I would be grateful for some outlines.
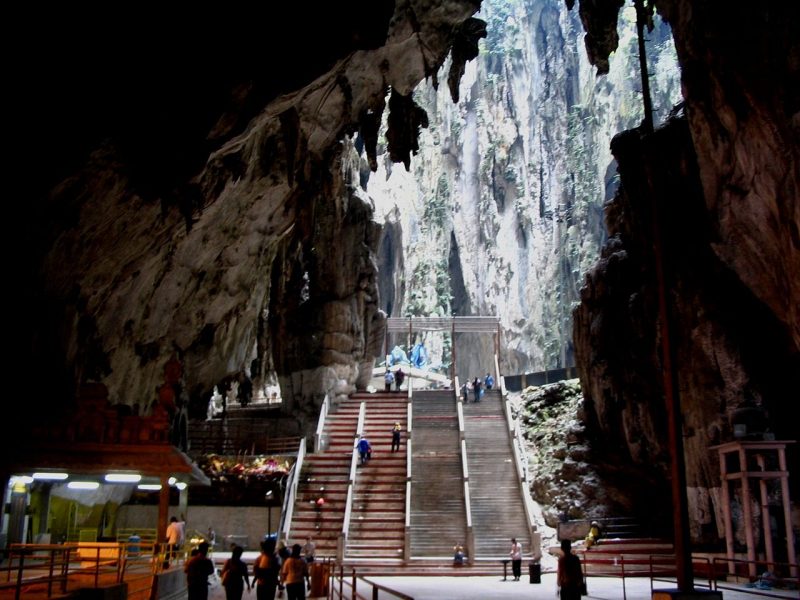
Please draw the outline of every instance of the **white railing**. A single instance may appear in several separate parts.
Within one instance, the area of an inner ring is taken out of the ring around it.
[[[409,401],[407,405],[407,433],[406,442],[407,448],[406,457],[407,461],[405,511],[405,527],[404,550],[404,561],[410,560],[411,554],[411,491],[412,469],[412,441],[411,437],[412,425],[412,408],[413,404],[409,394]]]
[[[413,396],[413,386],[412,384],[413,380],[411,376],[409,374],[408,382],[407,395],[408,401],[411,401]]]
[[[459,439],[463,442],[465,438],[465,427],[463,411],[463,402],[459,400],[457,403],[457,413],[459,433]]]
[[[366,406],[365,402],[360,402],[359,413],[356,432],[355,433],[356,438],[357,438],[363,435],[363,431],[364,427]]]
[[[409,560],[411,555],[411,482],[409,479],[406,483],[405,520],[404,556],[404,560]]]
[[[291,473],[287,485],[287,493],[284,498],[284,502],[279,530],[282,539],[288,539],[293,513],[294,505],[296,501],[298,484],[306,452],[306,442],[305,438],[301,438],[298,449],[297,458]]]
[[[465,482],[469,480],[469,473],[468,469],[467,456],[466,443],[463,438],[460,443],[461,445],[462,471],[462,477]]]
[[[470,488],[468,481],[464,481],[465,514],[466,518],[466,542],[468,561],[473,562],[475,555],[475,547],[473,527],[471,513]]]
[[[314,454],[323,451],[327,445],[324,435],[324,426],[328,413],[330,404],[328,395],[326,394],[320,409],[320,413],[314,439]]]
[[[518,420],[511,416],[510,403],[505,399],[505,411],[510,433],[511,441],[511,446],[520,486],[530,538],[533,545],[536,528],[534,517],[534,508],[532,498],[530,497],[529,484],[528,462],[524,444]]]
[[[347,487],[347,491],[342,528],[339,534],[337,545],[337,560],[340,564],[344,559],[352,512],[353,494],[354,485],[359,457],[358,448],[358,438],[356,437],[353,443],[353,449]],[[360,412],[360,419],[363,415],[364,409],[364,404],[362,401]]]
[[[410,481],[412,478],[412,459],[411,461],[412,453],[412,441],[409,439],[407,439],[407,474],[406,472],[407,481]]]

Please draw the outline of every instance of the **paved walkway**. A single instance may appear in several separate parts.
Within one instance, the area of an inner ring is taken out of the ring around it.
[[[555,573],[544,573],[540,584],[529,584],[527,576],[518,582],[490,577],[366,577],[370,580],[419,600],[552,600],[556,598]],[[628,578],[624,581],[616,578],[590,578],[588,584],[588,600],[651,600],[650,578]],[[756,594],[754,590],[739,586],[738,590],[722,590],[724,600],[753,600],[763,596]],[[225,596],[223,588],[217,584],[212,584],[208,600],[224,600]],[[772,598],[800,598],[800,591],[768,591]],[[358,592],[362,597],[371,598],[371,589],[359,587]],[[655,583],[656,589],[674,589],[674,585],[663,583]],[[377,598],[390,600],[397,597],[380,591]],[[255,590],[249,594],[245,591],[244,600],[255,599]],[[345,598],[350,598],[350,589],[345,585]]]

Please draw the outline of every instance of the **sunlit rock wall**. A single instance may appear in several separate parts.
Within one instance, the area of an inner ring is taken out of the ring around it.
[[[430,127],[422,133],[419,153],[412,161],[410,172],[382,160],[366,186],[376,205],[376,220],[394,224],[383,243],[403,252],[404,264],[379,275],[405,284],[402,304],[382,296],[382,307],[393,316],[422,315],[499,315],[502,322],[502,371],[511,374],[573,364],[571,310],[578,300],[583,277],[597,257],[605,236],[601,207],[617,187],[616,168],[609,149],[613,134],[638,124],[643,116],[633,10],[624,10],[619,51],[612,57],[609,75],[598,77],[585,56],[580,19],[557,0],[485,1],[479,16],[487,21],[487,38],[481,42],[481,55],[468,65],[460,87],[458,105],[451,103],[446,86],[423,85],[414,95],[429,114]],[[668,27],[659,22],[648,43],[657,118],[662,120],[680,97],[677,65]],[[467,350],[458,355],[458,374],[462,378],[484,372],[494,350],[490,335],[465,343]]]

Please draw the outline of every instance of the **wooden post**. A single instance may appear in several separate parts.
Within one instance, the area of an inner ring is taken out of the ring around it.
[[[756,558],[752,511],[749,480],[747,472],[746,450],[740,445],[739,452],[740,468],[742,492],[742,503],[743,515],[745,523],[745,531],[747,547],[748,571],[750,577],[756,577],[756,566],[755,562]]]
[[[735,574],[735,563],[733,562],[734,554],[734,537],[731,512],[730,507],[730,499],[729,484],[727,474],[726,455],[724,451],[720,450],[719,455],[722,492],[722,504],[724,525],[726,542],[726,556],[729,560],[728,565],[728,572],[731,576]]]
[[[798,562],[795,547],[794,533],[792,527],[791,514],[790,495],[788,481],[788,473],[784,447],[778,448],[779,462],[779,468],[782,473],[781,478],[781,487],[782,503],[784,515],[784,520],[786,532],[787,554],[790,567],[790,575],[795,578],[798,576]]]
[[[768,567],[770,570],[774,570],[774,558],[772,534],[770,524],[769,516],[768,493],[766,480],[762,477],[759,481],[762,520],[762,528],[764,532],[764,537],[765,549]],[[758,466],[762,472],[766,470],[764,457],[761,453],[756,456]]]
[[[161,488],[159,494],[159,503],[157,529],[156,539],[166,543],[166,532],[168,520],[170,489],[168,481],[168,476],[162,474],[161,479]]]

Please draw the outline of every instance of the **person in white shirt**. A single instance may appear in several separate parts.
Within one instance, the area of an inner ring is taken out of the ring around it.
[[[168,558],[169,561],[174,561],[177,555],[178,550],[182,545],[182,528],[176,517],[172,515],[165,534],[167,546]]]
[[[516,541],[516,538],[512,538],[511,543],[512,541],[511,549],[509,553],[512,564],[512,572],[514,577],[514,581],[519,581],[521,576],[522,550],[522,545]]]

